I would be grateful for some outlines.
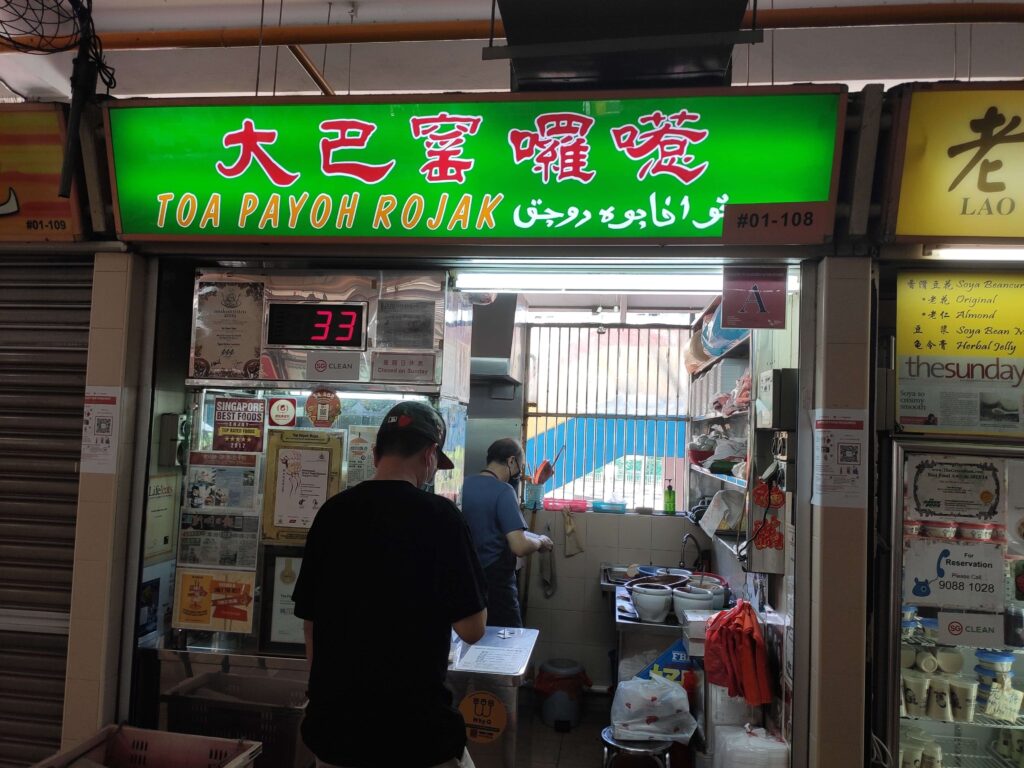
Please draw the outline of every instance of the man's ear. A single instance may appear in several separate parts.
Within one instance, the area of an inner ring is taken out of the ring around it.
[[[374,445],[372,449],[373,463],[374,467],[376,468],[379,462],[380,458],[378,451],[377,445]]]

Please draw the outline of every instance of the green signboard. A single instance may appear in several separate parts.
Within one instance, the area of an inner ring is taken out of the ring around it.
[[[789,88],[666,93],[592,99],[506,96],[485,101],[458,100],[363,103],[325,99],[306,103],[216,101],[159,106],[131,101],[109,107],[108,118],[120,232],[127,238],[150,239],[348,238],[537,241],[646,240],[656,242],[820,242],[831,236],[845,93],[840,89]]]

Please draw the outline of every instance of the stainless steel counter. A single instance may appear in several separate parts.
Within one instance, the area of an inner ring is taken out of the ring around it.
[[[469,752],[478,768],[515,768],[517,755],[518,691],[525,678],[539,635],[538,630],[488,627],[483,638],[476,645],[461,644],[456,661],[449,666],[446,682],[453,693],[453,702],[466,720]],[[162,701],[160,727],[168,730],[166,694],[188,681],[203,675],[220,673],[293,682],[302,691],[309,677],[305,658],[258,655],[206,649],[181,651],[162,648],[154,650],[159,666],[159,691]],[[527,742],[518,746],[524,764],[530,765],[529,734],[524,734]],[[296,742],[297,766],[304,768],[305,745]]]

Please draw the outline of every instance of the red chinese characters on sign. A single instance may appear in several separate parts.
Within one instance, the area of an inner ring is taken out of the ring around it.
[[[371,136],[378,129],[375,124],[355,119],[342,118],[323,121],[319,126],[323,133],[334,134],[333,138],[322,138],[320,142],[321,169],[324,174],[329,176],[336,175],[349,176],[373,185],[386,178],[396,164],[395,159],[383,164],[372,164],[354,161],[334,161],[334,153],[339,150],[352,149],[365,149]]]
[[[276,142],[278,134],[277,130],[257,130],[252,119],[244,118],[241,129],[225,134],[222,141],[224,147],[229,148],[235,146],[239,147],[239,155],[234,164],[229,166],[222,162],[216,162],[216,169],[219,174],[227,178],[235,178],[243,174],[255,160],[273,184],[280,187],[288,187],[301,177],[299,173],[291,173],[275,161],[264,147]]]
[[[690,146],[704,141],[710,133],[706,130],[684,126],[700,120],[700,115],[683,109],[676,113],[666,116],[660,110],[638,118],[639,126],[650,126],[647,130],[631,124],[610,129],[615,147],[634,160],[647,159],[636,174],[639,181],[650,175],[670,174],[686,185],[693,183],[705,172],[708,166],[707,161],[693,166],[696,157],[690,153]]]
[[[597,173],[587,168],[590,147],[586,137],[594,122],[592,117],[571,112],[541,113],[535,120],[536,131],[513,129],[509,131],[508,140],[512,148],[515,163],[520,164],[527,160],[533,160],[533,172],[540,174],[544,183],[549,183],[552,176],[559,182],[571,179],[588,184]]]
[[[451,115],[445,112],[435,115],[410,118],[410,126],[413,137],[424,141],[427,162],[420,167],[420,172],[428,183],[443,183],[448,182],[463,183],[467,172],[473,168],[475,161],[461,156],[466,137],[476,135],[482,122],[482,118],[478,116]]]

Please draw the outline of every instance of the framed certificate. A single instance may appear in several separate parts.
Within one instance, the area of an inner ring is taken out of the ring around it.
[[[264,550],[262,601],[260,624],[260,650],[293,655],[303,655],[305,651],[303,627],[304,621],[294,615],[294,604],[292,600],[292,590],[298,578],[302,562],[303,547],[267,545]]]

